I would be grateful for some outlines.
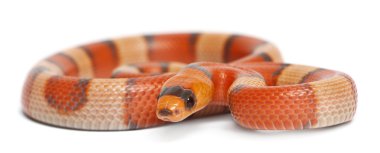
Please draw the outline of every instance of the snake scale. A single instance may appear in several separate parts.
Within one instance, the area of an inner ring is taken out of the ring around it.
[[[178,33],[174,34],[143,35],[120,38],[85,45],[67,49],[44,59],[35,65],[28,75],[23,90],[22,98],[23,110],[26,115],[35,120],[55,126],[77,129],[92,130],[122,130],[148,128],[172,122],[178,122],[188,118],[195,118],[230,112],[236,123],[245,128],[260,130],[293,130],[331,126],[352,120],[356,110],[357,94],[355,84],[351,77],[344,73],[327,69],[309,66],[283,63],[280,53],[275,46],[261,39],[241,35],[209,33]]]

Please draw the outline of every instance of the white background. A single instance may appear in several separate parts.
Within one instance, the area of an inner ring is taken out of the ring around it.
[[[149,2],[140,0],[118,2],[109,0],[101,2],[89,1],[56,1],[24,0],[0,1],[0,78],[0,118],[0,152],[137,152],[201,152],[205,151],[216,152],[344,152],[352,151],[357,152],[367,151],[379,152],[380,110],[379,91],[380,13],[380,4],[375,1],[331,1],[293,1],[280,1],[266,0],[261,2],[232,0],[228,2],[217,1],[193,0],[186,2],[159,0]],[[31,66],[41,59],[65,48],[108,38],[144,33],[183,32],[188,31],[211,32],[227,32],[258,36],[278,45],[282,52],[286,62],[310,65],[339,70],[350,74],[358,84],[359,104],[354,120],[347,124],[324,129],[297,131],[275,132],[254,131],[243,129],[236,125],[229,115],[193,120],[161,127],[132,131],[110,132],[92,132],[71,130],[52,127],[37,123],[22,116],[20,100],[22,84]]]

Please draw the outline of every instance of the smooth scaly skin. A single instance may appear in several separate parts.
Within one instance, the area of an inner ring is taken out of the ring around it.
[[[223,34],[205,34],[170,34],[128,37],[86,45],[66,50],[50,57],[38,63],[31,71],[26,81],[23,92],[23,111],[30,117],[36,120],[53,125],[71,128],[91,130],[114,130],[137,129],[161,125],[168,122],[160,120],[175,121],[180,121],[188,116],[195,117],[231,112],[236,122],[241,126],[253,129],[293,129],[316,128],[334,125],[352,120],[356,108],[357,97],[355,84],[349,76],[340,72],[299,65],[279,64],[282,60],[276,47],[259,39],[243,36]],[[193,108],[178,112],[179,116],[166,119],[160,115],[159,110],[167,107],[167,101],[179,104],[184,107],[182,99],[174,96],[161,95],[157,105],[157,98],[164,87],[179,86],[190,89],[196,97],[196,103]],[[197,61],[210,61],[205,63],[194,63],[183,68],[185,64],[180,63],[191,63]],[[225,62],[230,64],[211,63],[209,62]]]

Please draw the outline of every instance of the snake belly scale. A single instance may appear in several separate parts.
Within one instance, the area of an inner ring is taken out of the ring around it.
[[[342,72],[316,67],[283,63],[280,53],[274,45],[260,39],[239,35],[208,33],[180,33],[178,34],[167,34],[136,36],[121,38],[84,45],[64,50],[45,59],[36,64],[30,72],[25,83],[22,96],[23,111],[29,117],[41,122],[57,126],[77,129],[92,130],[119,130],[138,129],[156,126],[171,122],[178,122],[188,118],[195,118],[224,113],[231,113],[236,123],[245,128],[261,130],[293,130],[311,128],[319,128],[351,121],[356,111],[357,95],[355,84],[351,77]]]

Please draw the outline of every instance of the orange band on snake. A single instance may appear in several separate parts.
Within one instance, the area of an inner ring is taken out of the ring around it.
[[[289,130],[326,127],[346,122],[352,120],[356,110],[357,94],[354,81],[347,75],[341,72],[315,67],[291,64],[284,64],[277,48],[268,42],[255,38],[245,36],[225,34],[194,33],[190,34],[167,34],[129,37],[100,42],[68,49],[47,58],[38,63],[31,71],[24,86],[23,95],[23,110],[29,117],[38,121],[52,125],[70,128],[90,130],[115,130],[138,129],[156,126],[171,122],[177,122],[189,118],[194,118],[230,112],[237,123],[243,127],[261,130]]]

